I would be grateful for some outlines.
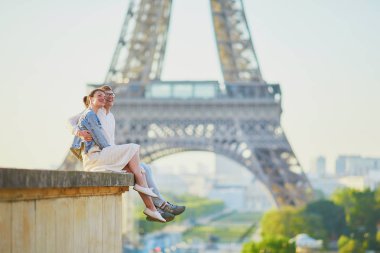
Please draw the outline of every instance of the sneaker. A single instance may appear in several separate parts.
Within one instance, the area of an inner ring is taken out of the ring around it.
[[[149,188],[143,187],[137,184],[135,184],[133,188],[135,190],[146,195],[153,197],[159,197],[151,190],[153,189]]]
[[[178,215],[184,212],[186,208],[185,206],[180,206],[172,204],[169,202],[165,202],[160,208],[165,212],[167,212],[174,215]]]
[[[157,221],[164,223],[166,222],[166,221],[157,210],[155,211],[150,210],[149,208],[144,208],[146,209],[142,212],[146,215],[152,219],[152,220]]]
[[[160,214],[166,221],[166,222],[170,222],[170,221],[174,220],[175,216],[173,214],[166,212],[162,211],[161,209],[157,209]],[[148,216],[147,215],[146,220],[151,221],[158,221],[153,219],[152,218]]]

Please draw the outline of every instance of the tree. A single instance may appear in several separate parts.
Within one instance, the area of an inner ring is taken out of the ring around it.
[[[273,236],[277,235],[286,237],[291,238],[301,233],[306,233],[315,238],[326,238],[326,232],[322,224],[322,218],[318,215],[307,213],[297,209],[291,207],[287,207],[283,209],[267,212],[264,216],[261,223],[262,233],[263,237],[269,236]]]
[[[352,189],[343,189],[336,192],[332,197],[335,203],[344,207],[346,215],[346,221],[354,239],[357,239],[362,242],[368,241],[370,249],[377,249],[380,247],[376,242],[376,238],[377,228],[376,226],[380,219],[380,209],[375,197],[375,192],[368,189],[361,191],[356,190]]]
[[[332,240],[337,240],[341,234],[347,234],[348,230],[346,223],[345,216],[345,212],[343,207],[335,204],[334,202],[327,200],[319,200],[308,204],[305,209],[305,213],[314,214],[320,216],[323,226],[327,233],[327,238],[325,239]]]
[[[271,237],[266,237],[260,242],[249,242],[244,244],[241,253],[294,253],[296,252],[296,248],[294,243],[290,243],[288,238],[280,236],[269,236]]]
[[[375,199],[377,207],[378,208],[380,208],[380,185],[375,191]]]
[[[366,247],[365,243],[361,242],[358,240],[344,236],[341,236],[338,241],[338,243],[339,253],[365,253],[367,247]]]

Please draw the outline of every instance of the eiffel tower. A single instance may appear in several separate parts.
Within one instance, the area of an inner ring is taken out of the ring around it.
[[[112,85],[117,96],[113,110],[116,120],[116,143],[137,143],[141,145],[140,156],[148,163],[159,158],[180,152],[197,150],[210,151],[228,157],[247,168],[269,189],[278,207],[289,205],[298,206],[303,205],[312,198],[313,191],[288,141],[280,123],[282,110],[281,103],[281,92],[279,84],[269,84],[263,80],[247,22],[242,0],[210,0],[212,20],[224,82],[212,81],[162,81],[161,75],[165,54],[172,4],[172,0],[132,0],[129,5],[113,57],[104,83]],[[68,155],[59,169],[73,169],[79,165],[73,156]]]

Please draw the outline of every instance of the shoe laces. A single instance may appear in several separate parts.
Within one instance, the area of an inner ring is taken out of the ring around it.
[[[171,208],[175,208],[176,206],[177,205],[172,204],[169,202],[167,202],[167,205]]]

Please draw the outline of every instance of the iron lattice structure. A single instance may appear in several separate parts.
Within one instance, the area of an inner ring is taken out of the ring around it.
[[[112,85],[117,96],[113,110],[116,120],[116,143],[137,143],[141,145],[141,156],[145,162],[150,162],[161,157],[184,151],[199,150],[210,151],[229,157],[247,168],[262,182],[267,186],[279,207],[287,205],[303,205],[312,198],[312,189],[288,141],[280,123],[282,110],[281,103],[281,92],[279,84],[268,84],[263,80],[246,19],[242,0],[210,0],[211,11],[219,57],[224,79],[223,86],[215,81],[175,81],[167,82],[160,80],[168,33],[172,1],[168,0],[153,1],[142,0],[130,2],[119,40],[105,82]],[[79,164],[69,154],[60,169],[71,169]]]

